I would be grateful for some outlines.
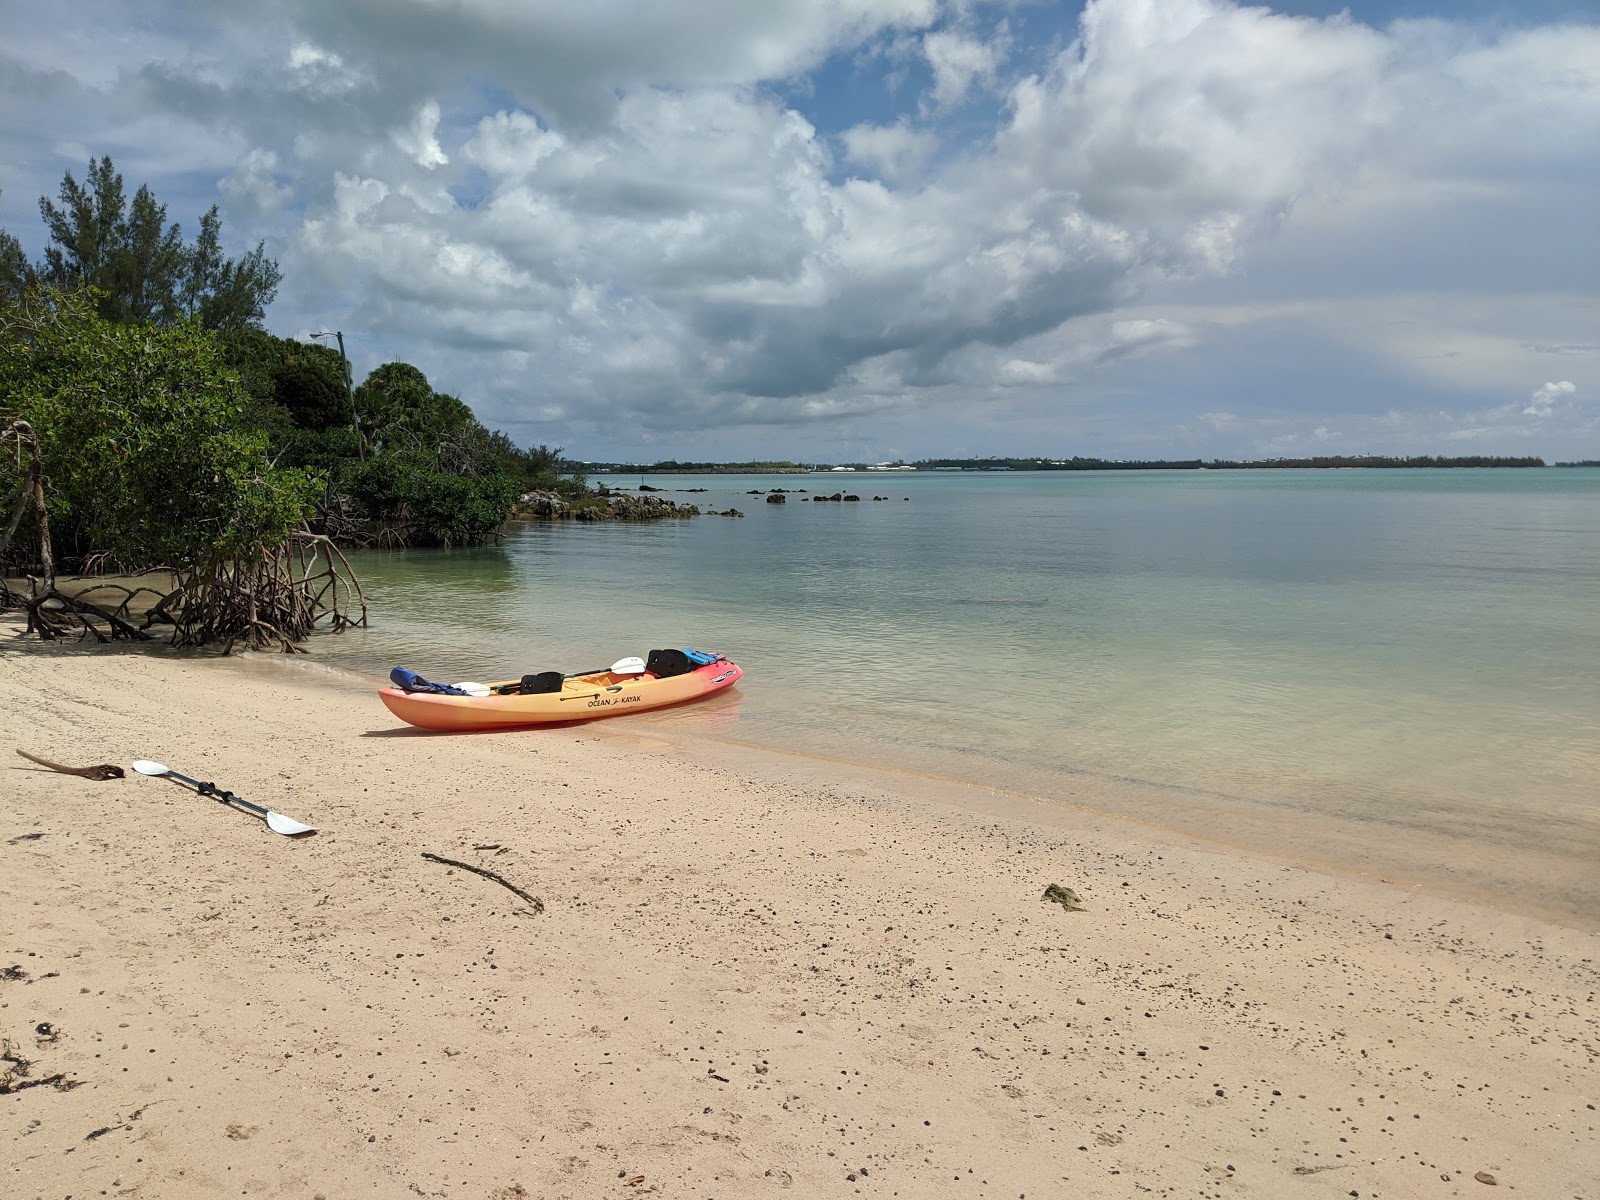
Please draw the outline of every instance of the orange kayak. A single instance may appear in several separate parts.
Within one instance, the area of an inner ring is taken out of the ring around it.
[[[384,687],[378,694],[391,713],[415,727],[442,731],[488,730],[601,718],[646,711],[695,700],[731,686],[743,676],[742,668],[724,658],[678,675],[660,679],[650,674],[617,674],[608,670],[565,678],[559,691],[537,694],[445,695],[405,691],[396,687]],[[487,685],[492,689],[516,686],[517,680]]]

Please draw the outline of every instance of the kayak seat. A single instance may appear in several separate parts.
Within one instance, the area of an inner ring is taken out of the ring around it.
[[[556,693],[561,691],[564,685],[564,677],[559,670],[523,675],[519,687],[519,694],[527,695]]]
[[[656,649],[650,651],[646,666],[647,672],[659,678],[666,678],[684,674],[694,669],[696,664],[680,649]]]

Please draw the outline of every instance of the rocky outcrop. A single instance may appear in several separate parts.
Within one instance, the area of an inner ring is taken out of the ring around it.
[[[594,498],[574,503],[555,493],[542,491],[524,494],[520,499],[516,512],[517,516],[574,520],[583,522],[622,521],[650,521],[665,518],[684,518],[700,515],[701,511],[697,505],[679,503],[656,496],[635,496],[606,492]]]
[[[565,500],[556,493],[537,491],[521,495],[514,511],[515,515],[525,517],[543,517],[548,518],[570,516],[570,511]]]

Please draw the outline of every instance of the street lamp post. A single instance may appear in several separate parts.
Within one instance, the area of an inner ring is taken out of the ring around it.
[[[357,436],[358,456],[364,462],[364,442],[360,430],[353,397],[353,380],[350,364],[346,355],[342,331],[328,332],[324,331],[310,334],[313,339],[319,339],[331,336],[337,340],[342,372],[352,413],[352,424]]]

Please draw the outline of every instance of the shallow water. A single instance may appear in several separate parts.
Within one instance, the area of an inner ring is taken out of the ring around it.
[[[725,651],[748,671],[736,692],[696,706],[630,718],[652,728],[940,775],[1052,800],[1087,802],[1229,843],[1449,886],[1530,910],[1600,916],[1600,470],[1549,470],[1243,471],[1011,474],[944,473],[647,478],[668,497],[746,514],[643,525],[513,524],[500,545],[475,550],[368,552],[354,558],[370,602],[371,629],[317,640],[318,656],[381,679],[397,663],[438,679],[500,679],[538,670],[591,668],[662,645]],[[798,490],[859,493],[860,503],[802,503]],[[784,506],[745,492],[790,489]]]

